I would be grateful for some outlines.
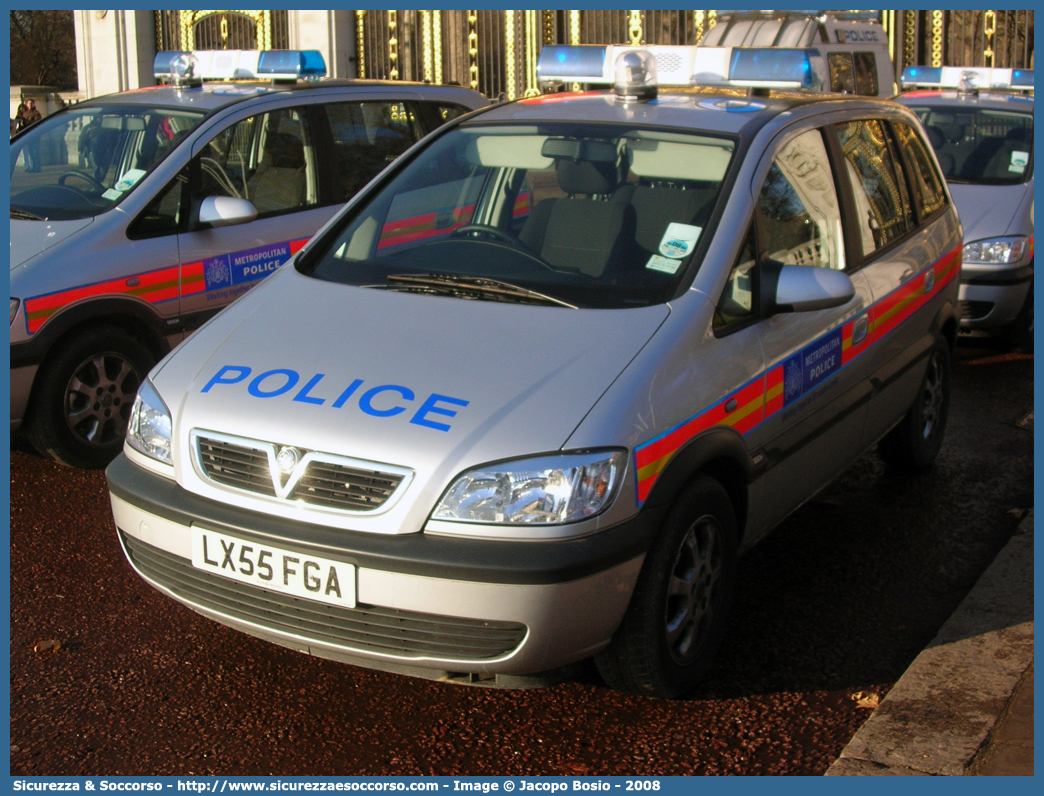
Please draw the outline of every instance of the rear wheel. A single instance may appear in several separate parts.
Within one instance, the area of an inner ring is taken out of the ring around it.
[[[720,482],[702,474],[677,499],[644,563],[625,617],[608,648],[594,658],[602,677],[611,687],[645,696],[672,698],[690,691],[708,671],[720,645],[734,591],[737,542],[736,520],[730,500]]]
[[[120,329],[102,327],[89,330],[60,344],[63,350],[47,363],[39,374],[34,392],[32,413],[28,425],[28,437],[39,452],[61,463],[76,467],[103,468],[121,450],[132,405],[138,388],[155,361],[153,354],[142,344]]]
[[[878,452],[882,459],[891,466],[906,469],[923,469],[933,464],[941,447],[946,425],[950,400],[950,377],[951,361],[949,345],[946,340],[940,337],[930,352],[927,367],[914,403],[902,421],[878,443]]]

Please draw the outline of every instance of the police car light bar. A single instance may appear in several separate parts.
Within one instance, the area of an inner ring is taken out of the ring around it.
[[[609,86],[613,84],[616,59],[623,53],[641,50],[646,51],[656,59],[659,86],[715,85],[777,89],[816,88],[821,82],[825,67],[821,54],[815,49],[739,47],[699,47],[691,45],[650,45],[645,47],[628,45],[546,45],[539,54],[537,68],[538,83],[543,84],[575,82],[595,86]]]
[[[658,85],[691,86],[697,48],[693,46],[671,45],[651,45],[645,46],[623,45],[548,45],[542,49],[538,58],[537,71],[538,83],[542,84],[575,82],[595,86],[613,86],[616,62],[620,55],[629,52],[644,51],[656,58]]]
[[[999,89],[1029,91],[1033,91],[1033,70],[983,67],[936,67],[910,66],[903,70],[900,84],[902,88],[944,88],[974,90]]]
[[[231,80],[250,79],[293,80],[325,77],[326,66],[321,52],[313,50],[300,51],[294,50],[219,50],[215,51],[191,51],[199,63],[197,77],[206,80]],[[184,53],[177,51],[160,51],[154,59],[154,77],[161,79],[169,78],[171,61]]]

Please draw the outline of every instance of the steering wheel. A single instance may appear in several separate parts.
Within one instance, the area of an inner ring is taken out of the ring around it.
[[[65,172],[58,177],[58,184],[64,186],[67,178],[72,177],[77,177],[88,183],[94,188],[100,192],[104,193],[107,189],[102,183],[90,174],[78,171],[71,170]]]
[[[511,234],[495,226],[483,224],[474,223],[464,225],[455,229],[451,234],[459,237],[470,233],[485,234],[495,238],[516,248],[523,248],[524,244]]]

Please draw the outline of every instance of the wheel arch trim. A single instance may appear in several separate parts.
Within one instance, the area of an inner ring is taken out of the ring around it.
[[[748,505],[748,485],[754,480],[756,468],[744,441],[738,432],[730,427],[716,426],[699,433],[678,450],[660,473],[648,497],[642,506],[644,510],[672,503],[694,477],[701,473],[711,476],[720,482],[732,501],[736,517],[738,536],[742,542],[746,525]]]

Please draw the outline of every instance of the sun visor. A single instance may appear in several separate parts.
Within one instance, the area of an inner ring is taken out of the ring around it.
[[[535,170],[550,168],[553,164],[552,158],[542,155],[542,149],[548,137],[532,135],[480,135],[470,142],[466,149],[466,158],[469,163],[486,167],[502,167]]]
[[[723,179],[732,155],[732,146],[701,145],[642,139],[628,142],[631,171],[640,177],[659,179],[705,181],[719,182]]]

